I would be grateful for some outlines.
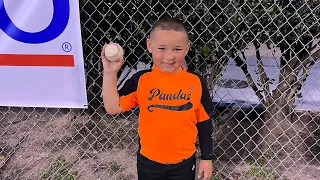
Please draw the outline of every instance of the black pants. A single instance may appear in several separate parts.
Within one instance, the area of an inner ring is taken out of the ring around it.
[[[150,160],[144,156],[139,153],[138,152],[137,159],[138,180],[194,180],[195,178],[196,161],[195,154],[179,163],[175,164],[161,164],[154,161]]]

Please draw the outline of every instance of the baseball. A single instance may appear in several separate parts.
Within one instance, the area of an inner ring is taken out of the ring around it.
[[[105,55],[108,60],[112,62],[116,62],[120,61],[120,58],[124,55],[124,51],[122,47],[119,44],[115,43],[110,43],[112,44],[108,44],[105,49]]]

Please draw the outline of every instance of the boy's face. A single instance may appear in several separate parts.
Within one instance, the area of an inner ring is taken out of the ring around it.
[[[174,73],[180,71],[185,58],[189,50],[190,44],[188,40],[188,37],[186,33],[172,30],[155,30],[152,34],[151,39],[147,39],[147,46],[148,50],[152,55],[153,60],[156,67],[162,71],[168,73]]]

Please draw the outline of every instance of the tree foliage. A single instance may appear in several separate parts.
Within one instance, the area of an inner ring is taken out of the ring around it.
[[[254,90],[263,103],[269,102],[273,99],[278,98],[283,94],[288,93],[286,100],[291,103],[298,90],[301,88],[309,70],[314,64],[316,60],[320,57],[317,42],[319,35],[319,23],[318,19],[320,18],[319,2],[313,1],[277,1],[266,0],[262,1],[238,1],[233,5],[236,9],[235,19],[238,19],[238,23],[234,24],[237,32],[241,32],[242,39],[237,42],[235,48],[243,54],[243,47],[252,42],[256,50],[256,56],[259,71],[260,89],[257,83],[251,83]],[[271,51],[273,45],[281,51],[280,66],[279,85],[272,95],[269,84],[273,81],[267,77],[260,55],[260,48],[262,44],[266,44]],[[245,57],[235,55],[235,60],[244,72],[248,74],[245,63]],[[260,93],[263,92],[264,96]]]

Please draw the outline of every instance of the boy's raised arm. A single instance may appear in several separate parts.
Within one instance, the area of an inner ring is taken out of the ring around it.
[[[119,95],[117,89],[117,73],[108,73],[104,72],[103,83],[102,91],[104,106],[108,114],[114,115],[122,112],[122,108],[120,106],[120,100]]]
[[[103,79],[102,94],[103,98],[104,106],[108,114],[114,115],[122,112],[122,109],[120,105],[120,99],[119,94],[117,88],[117,74],[124,62],[124,58],[122,57],[119,62],[111,62],[106,59],[105,55],[104,50],[107,45],[108,44],[105,44],[102,50],[101,55],[104,71]]]

